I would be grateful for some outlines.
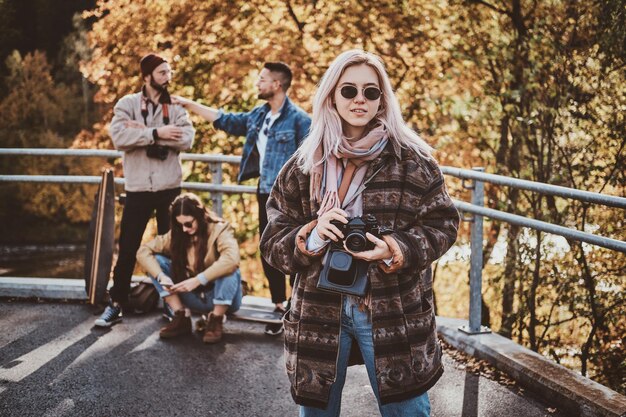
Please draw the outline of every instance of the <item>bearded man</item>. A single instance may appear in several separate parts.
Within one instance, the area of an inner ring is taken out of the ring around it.
[[[113,117],[109,130],[115,148],[123,152],[123,162],[126,196],[120,228],[119,251],[113,278],[114,284],[109,292],[111,301],[94,325],[101,327],[108,327],[122,320],[122,313],[128,302],[131,279],[136,260],[136,254],[149,219],[155,210],[159,236],[169,231],[169,205],[181,193],[182,171],[179,153],[191,149],[195,131],[185,109],[178,105],[173,105],[167,89],[172,77],[172,69],[164,58],[155,54],[148,54],[141,59],[140,66],[143,85],[140,92],[124,96],[115,104]]]
[[[258,98],[267,102],[248,112],[228,113],[178,96],[174,97],[174,102],[182,105],[190,111],[199,115],[213,123],[214,127],[235,136],[246,136],[238,179],[238,183],[253,178],[259,177],[257,192],[260,235],[267,225],[266,203],[272,187],[282,167],[293,154],[308,134],[311,121],[310,116],[287,97],[287,92],[292,80],[292,72],[288,65],[282,62],[265,62],[255,85],[258,92]],[[285,313],[286,288],[285,275],[270,265],[262,258],[263,269],[268,280],[272,301],[275,305],[275,312]],[[269,335],[279,335],[283,330],[282,324],[268,324],[264,332]]]

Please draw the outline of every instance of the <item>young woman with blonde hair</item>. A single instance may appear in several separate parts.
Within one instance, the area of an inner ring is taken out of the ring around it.
[[[284,319],[286,365],[294,400],[300,405],[300,416],[339,416],[342,390],[348,364],[365,363],[373,390],[382,416],[429,416],[430,410],[427,392],[442,374],[441,349],[436,337],[430,264],[446,252],[456,239],[459,216],[446,190],[441,171],[430,153],[432,149],[418,135],[406,126],[383,63],[376,55],[359,50],[351,50],[341,54],[333,61],[321,80],[314,98],[311,131],[298,152],[282,169],[267,203],[269,224],[262,237],[261,250],[266,260],[280,270],[297,272],[290,310]],[[335,252],[349,253],[353,263],[365,265],[361,278],[367,281],[366,291],[358,294],[322,289],[322,277],[335,272],[330,260]],[[350,246],[345,238],[360,217],[376,222],[376,233],[356,231],[369,247]]]

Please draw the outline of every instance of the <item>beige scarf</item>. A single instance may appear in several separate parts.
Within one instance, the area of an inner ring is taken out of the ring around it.
[[[351,197],[349,190],[354,190],[362,183],[367,169],[367,162],[371,161],[378,157],[388,142],[387,133],[382,125],[377,125],[365,136],[356,140],[347,138],[343,136],[336,153],[332,152],[326,161],[322,163],[323,151],[321,144],[316,150],[314,156],[315,164],[310,176],[310,196],[315,201],[321,201],[318,216],[335,207],[341,207],[342,203]],[[344,169],[341,159],[346,159],[347,162]],[[341,183],[338,182],[341,175]],[[356,186],[350,187],[351,184]]]

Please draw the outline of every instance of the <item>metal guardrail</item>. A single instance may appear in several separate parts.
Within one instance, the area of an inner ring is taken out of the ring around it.
[[[212,184],[182,182],[182,188],[190,190],[211,192],[212,208],[218,215],[222,216],[222,208],[223,194],[256,193],[256,187],[236,185],[222,185],[222,163],[241,164],[241,156],[230,156],[219,154],[206,154],[180,153],[180,160],[205,162],[209,163],[212,176]],[[0,148],[0,155],[41,156],[121,158],[124,152],[114,150],[92,149],[31,148]],[[99,184],[101,176],[74,176],[52,175],[0,175],[0,182],[28,182],[51,183],[66,183]],[[123,185],[126,181],[122,178],[114,178],[115,185]]]
[[[0,175],[0,182],[26,182],[49,183],[63,183],[86,184],[98,184],[102,181],[100,176],[82,176],[60,175]],[[252,186],[207,184],[190,182],[182,182],[182,188],[221,193],[256,193],[256,187]],[[123,178],[114,178],[115,185],[125,185],[125,179]]]
[[[483,217],[489,218],[557,235],[624,253],[626,253],[626,242],[621,241],[534,219],[484,207],[484,183],[486,182],[570,199],[574,199],[588,203],[597,204],[626,209],[626,198],[579,190],[485,173],[483,168],[476,168],[469,170],[445,166],[441,168],[444,174],[472,180],[472,184],[468,186],[463,182],[464,187],[472,191],[472,204],[455,200],[455,206],[461,211],[474,214],[472,218],[466,220],[473,222],[471,230],[470,245],[471,249],[470,258],[470,317],[468,326],[463,326],[459,329],[469,334],[477,334],[491,332],[481,324],[481,308],[483,256]]]
[[[441,169],[444,174],[463,179],[468,179],[517,188],[536,192],[547,195],[553,195],[569,199],[574,199],[585,202],[626,209],[626,198],[575,189],[543,183],[519,179],[493,174],[484,173],[483,171],[478,169],[472,170],[446,166],[442,166]]]
[[[548,233],[562,236],[566,238],[587,243],[594,245],[621,252],[626,253],[626,242],[575,230],[570,228],[532,219],[517,215],[512,214],[459,201],[455,201],[456,207],[462,211],[478,215],[482,217],[487,217],[495,220],[499,220]]]
[[[123,152],[114,150],[96,149],[75,149],[53,148],[0,148],[0,155],[44,156],[57,156],[70,157],[68,156],[86,157],[122,158]],[[240,156],[216,154],[208,154],[180,153],[181,159],[186,160],[209,162],[228,163],[239,164],[241,160]]]
[[[485,173],[483,168],[465,169],[453,167],[441,166],[443,174],[473,181],[468,187],[464,182],[464,187],[472,190],[472,203],[454,200],[454,205],[461,211],[473,214],[472,218],[463,220],[472,221],[470,267],[470,313],[469,326],[463,326],[462,330],[471,335],[490,331],[481,326],[481,311],[483,244],[483,216],[526,227],[626,253],[626,242],[621,241],[501,211],[484,207],[484,182],[491,183],[596,204],[626,209],[626,198],[579,190]],[[212,193],[213,209],[221,215],[223,193],[256,193],[256,186],[222,185],[222,163],[240,164],[241,157],[233,156],[180,153],[181,160],[186,160],[206,162],[210,164],[212,175],[212,184],[184,182],[182,188],[201,191],[208,191]],[[0,149],[0,155],[55,156],[68,156],[117,158],[122,157],[122,152],[110,150],[66,149]],[[100,182],[100,176],[0,175],[0,182],[96,183]],[[124,178],[115,178],[115,184],[124,184]]]

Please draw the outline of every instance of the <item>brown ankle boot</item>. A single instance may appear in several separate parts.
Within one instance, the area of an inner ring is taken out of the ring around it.
[[[207,321],[207,327],[203,337],[203,342],[208,343],[215,343],[219,342],[222,338],[223,330],[223,316],[217,316],[210,312]]]
[[[179,310],[174,313],[174,317],[168,325],[161,328],[159,335],[162,338],[172,338],[187,333],[191,333],[191,317],[185,317],[185,310]]]

